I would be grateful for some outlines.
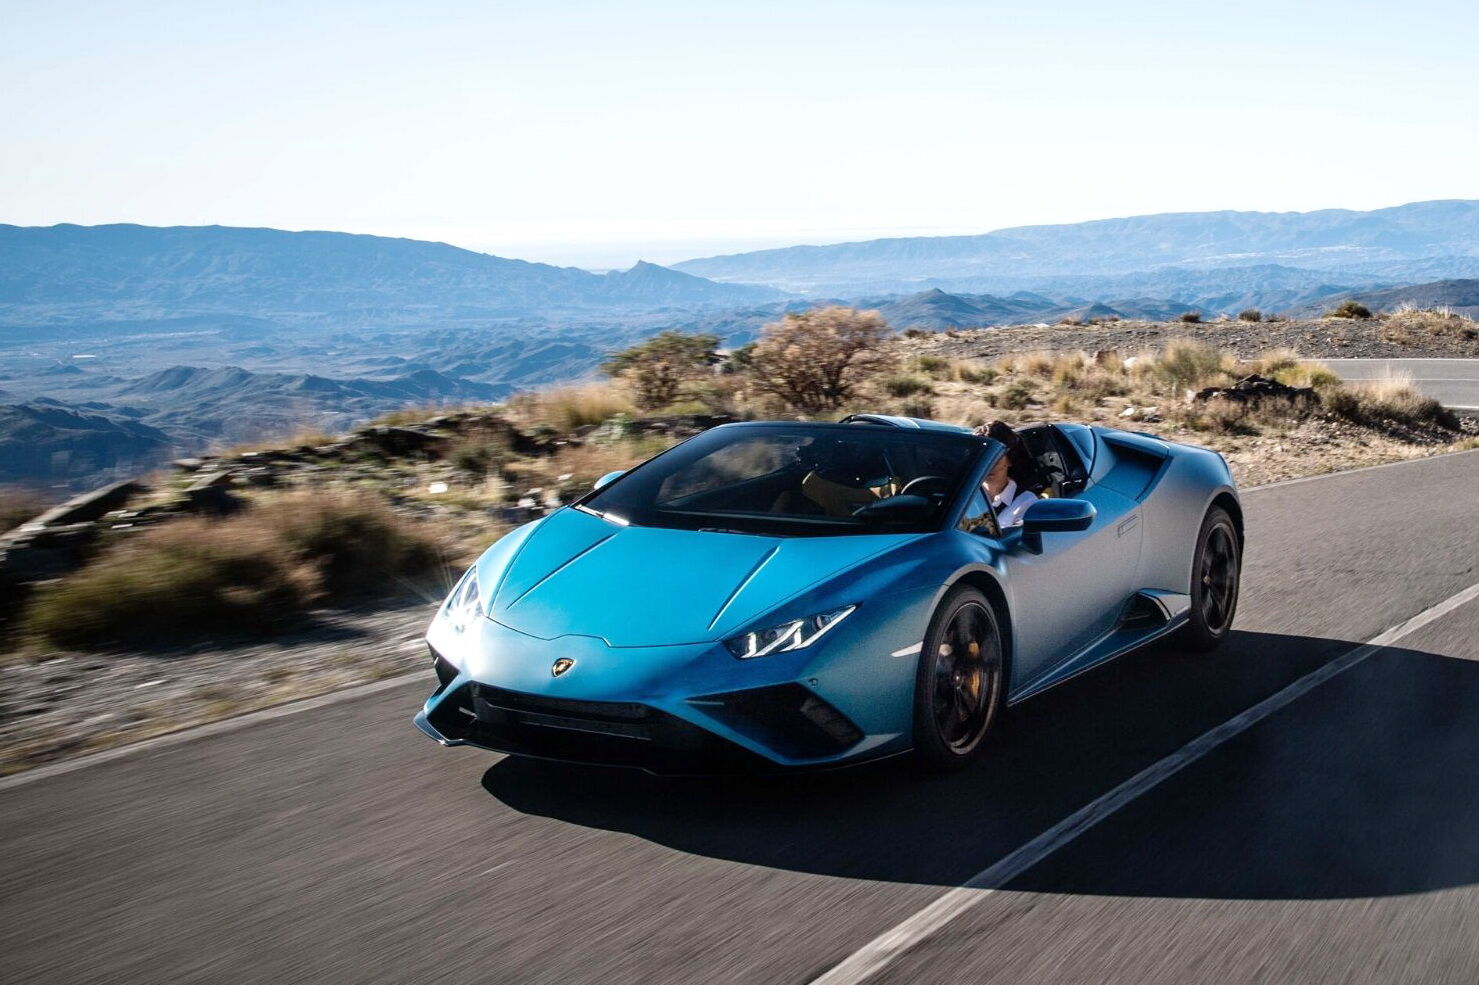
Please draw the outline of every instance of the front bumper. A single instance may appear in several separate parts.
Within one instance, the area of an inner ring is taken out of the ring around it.
[[[840,632],[823,647],[751,661],[736,661],[721,645],[614,648],[595,638],[570,636],[541,641],[488,620],[474,631],[478,639],[438,639],[435,629],[428,639],[434,651],[456,645],[461,666],[437,659],[439,685],[414,721],[423,732],[445,745],[470,745],[511,754],[574,762],[635,767],[666,774],[749,772],[834,765],[902,751],[908,711],[874,699],[875,694],[911,695],[913,662],[899,661],[887,671],[904,675],[897,683],[884,675],[864,686],[851,662],[849,639]],[[551,673],[555,660],[574,660],[571,670],[557,678]]]

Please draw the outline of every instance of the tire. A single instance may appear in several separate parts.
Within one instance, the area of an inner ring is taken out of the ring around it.
[[[993,607],[981,592],[968,586],[957,586],[946,595],[931,619],[920,653],[914,697],[914,751],[917,761],[932,771],[948,771],[963,768],[978,758],[999,713],[1004,691],[1004,657],[1001,630]]]
[[[1178,633],[1177,642],[1191,650],[1209,652],[1219,647],[1230,633],[1236,610],[1240,585],[1241,547],[1236,528],[1228,512],[1220,507],[1212,507],[1203,520],[1193,558],[1190,592],[1191,604],[1188,622]]]

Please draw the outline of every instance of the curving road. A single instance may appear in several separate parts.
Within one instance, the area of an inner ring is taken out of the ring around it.
[[[1479,359],[1449,358],[1406,358],[1402,359],[1324,359],[1320,361],[1346,380],[1379,379],[1394,375],[1410,377],[1418,390],[1453,408],[1463,410],[1479,410]]]
[[[989,760],[960,777],[919,777],[902,761],[829,775],[762,781],[665,781],[634,774],[538,766],[429,743],[408,722],[426,685],[396,687],[0,788],[0,982],[416,982],[567,983],[856,981],[857,958],[893,928],[911,930],[865,980],[880,982],[1472,982],[1479,979],[1479,592],[1479,493],[1479,452],[1250,490],[1245,594],[1234,640],[1210,659],[1163,647],[1127,658],[1011,711]],[[931,903],[1194,740],[1387,630],[1406,623],[1398,639],[1211,750],[992,891],[971,891],[950,922],[933,921]]]

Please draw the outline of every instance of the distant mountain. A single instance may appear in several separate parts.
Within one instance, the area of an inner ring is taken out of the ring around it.
[[[127,419],[62,406],[53,401],[37,401],[32,403],[0,406],[0,482],[51,483],[75,478],[92,482],[109,475],[126,475],[147,470],[170,456],[174,439],[156,428]]]
[[[1427,201],[1368,212],[1329,210],[1306,213],[1217,212],[1152,215],[1061,225],[1010,228],[975,236],[894,238],[823,246],[800,246],[683,261],[675,269],[722,282],[761,284],[788,290],[842,294],[901,289],[905,284],[968,278],[1025,281],[1056,276],[1115,276],[1174,266],[1208,269],[1272,264],[1308,270],[1372,272],[1404,263],[1466,267],[1479,259],[1479,201]]]
[[[112,396],[112,407],[128,406],[143,414],[143,420],[183,440],[243,441],[264,435],[288,433],[302,426],[341,427],[402,406],[501,400],[515,389],[510,385],[481,383],[448,375],[424,366],[389,379],[333,378],[318,375],[252,372],[238,367],[206,368],[181,365],[167,368],[119,387]]]
[[[1450,309],[1456,313],[1479,318],[1479,279],[1455,279],[1438,281],[1376,291],[1354,292],[1337,295],[1317,304],[1307,305],[1293,313],[1302,317],[1314,317],[1348,300],[1354,300],[1375,312],[1389,312],[1405,306],[1420,308]]]
[[[439,243],[332,232],[304,232],[211,226],[158,228],[134,225],[26,227],[0,225],[0,325],[41,326],[72,322],[177,320],[211,315],[230,316],[237,335],[264,322],[301,326],[431,324],[576,310],[640,310],[668,306],[738,305],[777,298],[775,289],[718,284],[642,262],[629,271],[602,274],[481,254]]]

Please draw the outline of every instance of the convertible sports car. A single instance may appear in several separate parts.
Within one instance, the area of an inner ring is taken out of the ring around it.
[[[1038,424],[1017,431],[1043,492],[1018,525],[1002,530],[982,484],[1006,446],[955,426],[914,419],[859,414],[840,423],[739,423],[709,429],[627,472],[604,476],[585,498],[510,533],[488,549],[452,590],[426,634],[439,684],[414,721],[445,745],[469,744],[514,754],[680,773],[838,765],[911,750],[931,768],[959,767],[979,755],[999,710],[1172,631],[1187,649],[1213,649],[1229,632],[1238,596],[1243,514],[1226,462],[1212,451],[1104,427]]]

